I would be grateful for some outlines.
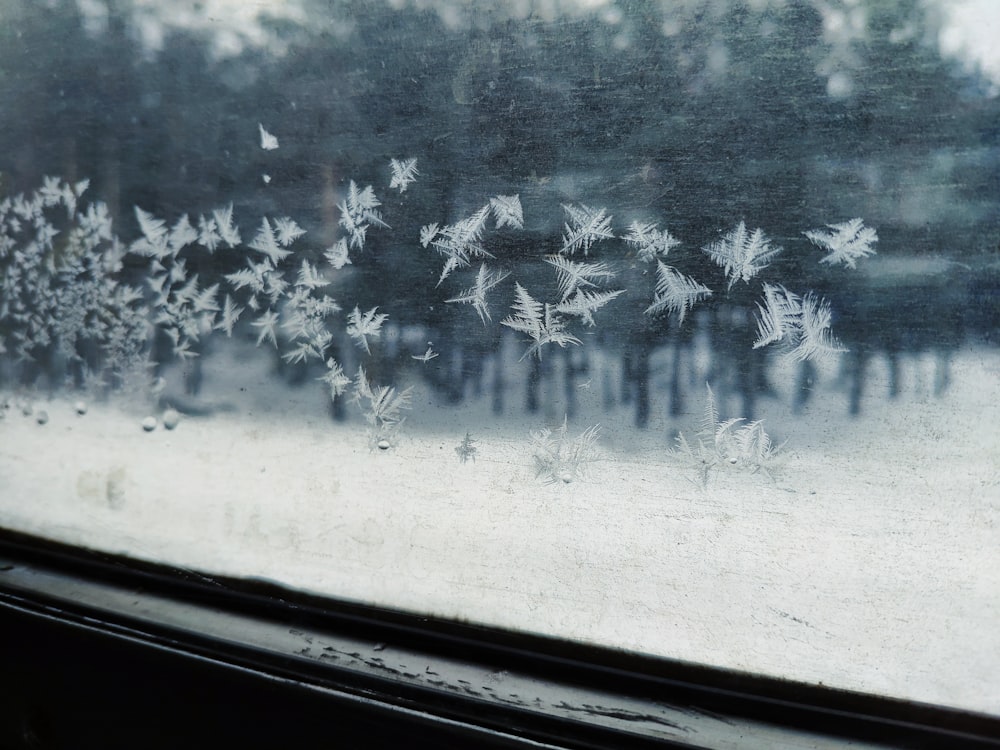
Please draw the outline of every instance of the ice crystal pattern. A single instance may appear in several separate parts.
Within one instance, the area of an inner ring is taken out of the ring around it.
[[[485,325],[491,318],[486,299],[486,293],[499,284],[508,277],[509,273],[489,269],[484,262],[480,267],[474,286],[455,297],[444,301],[448,303],[464,303],[472,305]]]
[[[655,223],[642,223],[637,221],[631,224],[628,232],[623,238],[626,243],[636,250],[637,259],[647,263],[666,258],[671,249],[680,245],[680,241],[673,237],[666,229],[660,231]]]
[[[446,259],[438,280],[438,286],[455,270],[469,266],[472,258],[494,258],[492,254],[486,250],[482,242],[491,207],[487,204],[473,214],[453,224],[438,228],[437,224],[426,225],[421,231],[421,243],[425,246],[431,246]]]
[[[794,335],[799,329],[802,310],[801,298],[781,285],[763,283],[764,305],[758,303],[758,336],[753,345],[754,349],[785,340]]]
[[[262,124],[259,123],[260,147],[264,150],[274,150],[279,148],[278,139],[272,134],[267,131]]]
[[[363,314],[357,306],[351,313],[346,332],[366,353],[370,353],[369,339],[380,339],[382,326],[388,318],[388,314],[377,313],[377,305]]]
[[[0,354],[22,368],[33,362],[59,362],[76,381],[121,385],[128,372],[146,372],[154,351],[182,361],[198,357],[207,336],[244,334],[291,365],[326,367],[320,379],[335,400],[350,392],[352,383],[335,357],[344,338],[355,343],[361,358],[371,355],[389,314],[377,305],[363,311],[358,305],[345,315],[330,289],[344,289],[338,274],[352,262],[350,253],[365,251],[373,229],[389,229],[374,186],[349,181],[339,204],[339,234],[327,248],[311,246],[306,232],[291,216],[273,215],[255,218],[245,243],[231,203],[192,218],[186,213],[168,220],[141,206],[133,208],[139,235],[128,245],[115,236],[107,207],[99,201],[85,204],[86,180],[74,183],[47,176],[36,193],[0,199]],[[597,326],[605,308],[624,295],[641,298],[648,290],[609,288],[626,266],[654,279],[647,315],[671,315],[679,324],[714,291],[683,271],[692,254],[679,252],[680,241],[654,221],[635,221],[617,237],[607,208],[563,203],[563,231],[546,255],[534,255],[553,276],[538,280],[536,298],[525,287],[521,262],[504,256],[511,244],[497,236],[523,230],[526,217],[518,194],[499,194],[483,199],[475,210],[448,223],[433,221],[419,228],[419,244],[443,259],[436,285],[477,262],[478,270],[465,287],[427,294],[450,305],[470,304],[485,327],[496,326],[490,304],[511,304],[500,325],[523,337],[527,346],[521,358],[542,357],[547,345],[578,346],[580,328]],[[810,290],[799,294],[766,279],[766,270],[779,251],[759,228],[751,232],[743,222],[702,250],[723,270],[729,291],[739,282],[760,287],[755,348],[774,345],[794,360],[817,359],[844,351],[831,332],[831,305]],[[827,253],[820,263],[851,268],[875,251],[876,231],[855,219],[803,234]],[[360,376],[354,383],[355,398],[366,403],[376,434],[398,424],[408,391],[395,391],[391,385],[372,387]],[[718,459],[719,440],[736,446],[765,444],[759,426],[733,424],[704,444],[710,458]],[[387,186],[402,193],[420,188],[415,158],[390,160]],[[259,124],[262,149],[277,147],[277,139]],[[425,364],[439,355],[431,346],[412,359]],[[140,282],[124,272],[126,258],[130,269],[144,268]],[[377,256],[381,241],[370,249]]]
[[[830,329],[832,316],[829,304],[810,291],[803,299],[780,285],[764,283],[764,305],[758,303],[758,336],[753,345],[755,349],[774,343],[781,342],[785,345],[787,355],[794,361],[817,360],[846,351],[833,336]]]
[[[367,235],[367,231],[372,227],[388,228],[387,224],[382,220],[381,213],[377,210],[381,203],[377,198],[371,185],[360,190],[352,179],[349,184],[347,197],[338,205],[341,215],[338,223],[349,233],[349,243],[351,248],[363,249]]]
[[[513,307],[513,314],[504,319],[501,323],[516,331],[528,334],[531,344],[522,356],[521,360],[534,354],[541,358],[543,345],[554,343],[564,348],[568,345],[578,345],[582,342],[567,331],[565,322],[555,311],[552,305],[537,301],[517,282],[515,286],[517,299]]]
[[[344,372],[341,366],[333,357],[327,359],[326,364],[327,372],[318,379],[326,384],[329,389],[331,401],[346,393],[347,389],[351,385],[351,380]]]
[[[876,230],[865,226],[862,219],[856,218],[846,222],[826,226],[831,231],[813,230],[804,233],[809,240],[819,247],[827,251],[827,255],[819,262],[832,265],[840,263],[852,269],[856,267],[857,260],[875,254],[874,244],[878,241]]]
[[[426,350],[423,354],[419,355],[411,355],[411,358],[417,361],[421,362],[426,363],[439,356],[438,352],[435,352],[431,346],[428,346]]]
[[[412,386],[399,391],[395,386],[371,386],[363,368],[359,368],[354,383],[355,388],[354,397],[362,411],[369,428],[369,443],[371,448],[394,444],[398,436],[398,432],[405,419],[401,412],[410,408],[409,404],[412,392]]]
[[[706,247],[705,251],[715,263],[724,268],[730,290],[737,281],[748,282],[764,269],[782,248],[773,246],[760,227],[750,233],[742,220],[737,227],[722,238]]]
[[[506,228],[523,229],[523,211],[518,195],[506,196],[500,195],[492,198],[474,213],[450,225],[441,226],[436,222],[425,225],[420,229],[420,243],[424,248],[432,247],[446,259],[438,280],[438,286],[457,269],[468,267],[474,258],[491,259],[496,257],[485,247],[485,234],[489,217],[493,215],[496,229]]]
[[[605,208],[593,209],[585,205],[569,205],[564,204],[563,208],[569,218],[564,226],[564,231],[560,253],[572,255],[579,249],[586,256],[595,242],[605,239],[613,239],[614,235],[611,228],[612,217],[607,214]]]
[[[574,437],[568,435],[568,421],[565,417],[562,425],[554,431],[546,427],[530,433],[530,443],[537,476],[547,484],[560,482],[569,483],[585,476],[587,467],[599,458],[596,443],[599,433],[599,425],[593,425]]]
[[[831,330],[831,311],[829,303],[810,292],[802,298],[802,312],[799,322],[800,339],[791,353],[792,358],[797,361],[816,360],[847,351],[833,336]]]
[[[515,194],[510,196],[497,196],[490,199],[490,205],[494,215],[497,228],[506,227],[517,229],[523,229],[523,211],[519,196]]]
[[[303,259],[292,292],[288,295],[284,306],[282,328],[288,335],[290,349],[282,354],[282,359],[291,364],[306,362],[314,359],[322,361],[326,350],[332,341],[333,335],[327,322],[328,318],[342,309],[332,298],[325,294],[317,296],[315,290],[327,286],[329,282],[320,276],[318,271],[307,261]]]
[[[47,176],[42,187],[31,196],[18,195],[0,200],[0,355],[7,354],[21,366],[57,353],[67,364],[67,374],[73,373],[80,378],[106,370],[120,384],[129,373],[142,368],[150,326],[143,290],[123,281],[123,258],[128,252],[114,234],[107,206],[99,200],[83,208],[80,201],[89,184],[86,179],[72,184]]]
[[[720,419],[712,388],[706,384],[707,395],[704,414],[693,442],[688,440],[682,431],[676,437],[676,455],[685,463],[694,470],[699,484],[703,487],[707,485],[712,470],[737,469],[755,473],[762,472],[773,478],[774,460],[781,446],[775,446],[763,427],[762,419],[749,422],[742,418]]]
[[[713,294],[709,288],[682,274],[675,269],[657,259],[657,279],[654,300],[645,310],[646,314],[652,315],[664,312],[672,313],[678,316],[678,321],[683,322],[686,314],[696,302]]]
[[[345,265],[352,264],[349,254],[348,242],[347,238],[341,238],[324,252],[324,256],[331,266],[336,270],[342,269]]]
[[[611,280],[615,275],[606,262],[596,262],[588,263],[580,262],[558,255],[546,257],[545,262],[554,267],[558,275],[559,290],[562,302],[566,301],[576,290],[582,287],[595,287],[595,282],[602,280]]]
[[[390,164],[391,175],[390,189],[398,189],[400,193],[405,192],[408,186],[414,182],[419,173],[416,167],[417,161],[416,157],[402,160],[395,159],[391,159]]]
[[[471,437],[471,434],[467,431],[464,438],[455,449],[455,451],[461,463],[465,463],[471,459],[474,463],[478,449],[475,445],[477,441]]]
[[[625,290],[600,291],[593,292],[582,289],[578,289],[572,297],[559,303],[555,307],[556,312],[579,317],[581,322],[590,327],[596,327],[596,322],[593,316],[595,312],[619,296],[625,293]]]

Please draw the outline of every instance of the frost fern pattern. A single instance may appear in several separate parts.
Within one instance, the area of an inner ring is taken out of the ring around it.
[[[198,358],[208,337],[245,333],[257,346],[270,348],[288,365],[322,367],[321,380],[334,401],[352,393],[355,400],[368,404],[365,416],[376,435],[396,434],[409,390],[370,385],[365,377],[348,378],[338,357],[345,353],[337,341],[350,340],[361,365],[378,354],[386,324],[397,315],[390,300],[362,305],[351,297],[353,286],[338,281],[361,254],[379,255],[393,220],[374,186],[347,180],[339,206],[339,235],[329,247],[317,248],[304,228],[288,215],[262,216],[243,229],[231,203],[194,217],[185,214],[168,221],[143,206],[133,208],[140,235],[127,245],[114,234],[107,207],[98,201],[85,205],[86,180],[73,184],[47,177],[35,193],[4,198],[0,204],[0,352],[22,379],[36,377],[40,368],[78,383],[90,374],[120,384],[129,371],[148,369],[157,337],[168,343],[169,356],[180,361]],[[421,264],[438,267],[423,293],[457,313],[467,305],[483,327],[519,338],[523,359],[542,359],[548,349],[584,346],[585,334],[601,327],[602,316],[619,314],[623,300],[638,299],[648,320],[670,319],[680,326],[698,306],[744,285],[757,290],[757,335],[752,348],[774,347],[796,361],[816,360],[845,351],[832,332],[830,304],[810,290],[792,291],[768,276],[772,261],[783,252],[759,227],[752,230],[743,222],[700,249],[721,271],[723,289],[696,277],[698,256],[652,217],[634,221],[618,235],[609,209],[578,203],[557,204],[563,228],[556,253],[511,257],[509,249],[528,221],[518,193],[504,193],[482,198],[478,209],[446,224],[438,220],[413,228],[409,241]],[[875,252],[877,234],[858,218],[802,233],[807,240],[827,253],[817,263],[852,268]],[[384,175],[395,204],[419,192],[426,166],[409,157],[390,160]],[[636,265],[650,269],[650,286],[618,285],[615,281]],[[146,268],[140,284],[125,279],[126,264]],[[277,147],[277,139],[260,126],[261,146],[266,151]],[[412,357],[426,365],[440,354],[429,346],[425,355]],[[747,442],[762,439],[739,432]]]

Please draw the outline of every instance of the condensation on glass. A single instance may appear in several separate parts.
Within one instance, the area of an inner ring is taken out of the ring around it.
[[[199,2],[2,0],[0,17],[0,526],[214,574],[260,577],[331,596],[741,670],[991,712],[1000,704],[1000,520],[998,294],[1000,287],[1000,59],[992,48],[1000,18],[992,3],[902,0],[617,2],[611,0]]]

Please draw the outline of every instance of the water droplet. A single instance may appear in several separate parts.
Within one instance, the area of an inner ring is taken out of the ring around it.
[[[74,409],[78,415],[83,415],[87,413],[88,407],[87,403],[82,400],[77,400],[74,405]]]
[[[155,429],[157,425],[157,421],[155,417],[152,416],[148,416],[142,420],[141,425],[143,430],[147,432],[151,432]]]
[[[36,420],[39,425],[45,425],[48,421],[48,415],[45,410],[41,410],[37,413]]]
[[[173,430],[179,423],[180,415],[174,408],[169,408],[164,412],[162,420],[164,427],[169,430]]]

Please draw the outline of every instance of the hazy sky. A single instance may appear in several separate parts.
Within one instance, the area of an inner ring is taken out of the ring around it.
[[[215,32],[216,53],[222,56],[238,54],[246,45],[263,46],[274,44],[275,40],[258,21],[263,16],[279,17],[293,22],[308,22],[298,0],[136,0],[137,26],[147,48],[155,50],[161,46],[166,28],[212,28]],[[962,60],[971,68],[981,68],[994,83],[995,93],[1000,93],[1000,22],[1000,0],[924,0],[944,12],[947,22],[939,41],[941,49],[945,54]],[[483,5],[501,5],[516,16],[530,11],[547,15],[565,13],[572,7],[576,12],[601,9],[614,4],[608,0],[484,0]],[[391,6],[411,5],[436,8],[447,21],[450,15],[467,13],[473,3],[462,0],[387,0]],[[812,0],[827,15],[851,15],[852,9],[859,5],[859,0]],[[98,26],[106,9],[103,0],[77,0],[86,16]],[[755,5],[780,4],[786,0],[750,0]]]
[[[970,66],[979,66],[993,82],[995,92],[1000,86],[1000,3],[995,0],[937,0],[938,4],[943,7],[950,21],[941,34],[940,44],[943,53],[965,60]]]

